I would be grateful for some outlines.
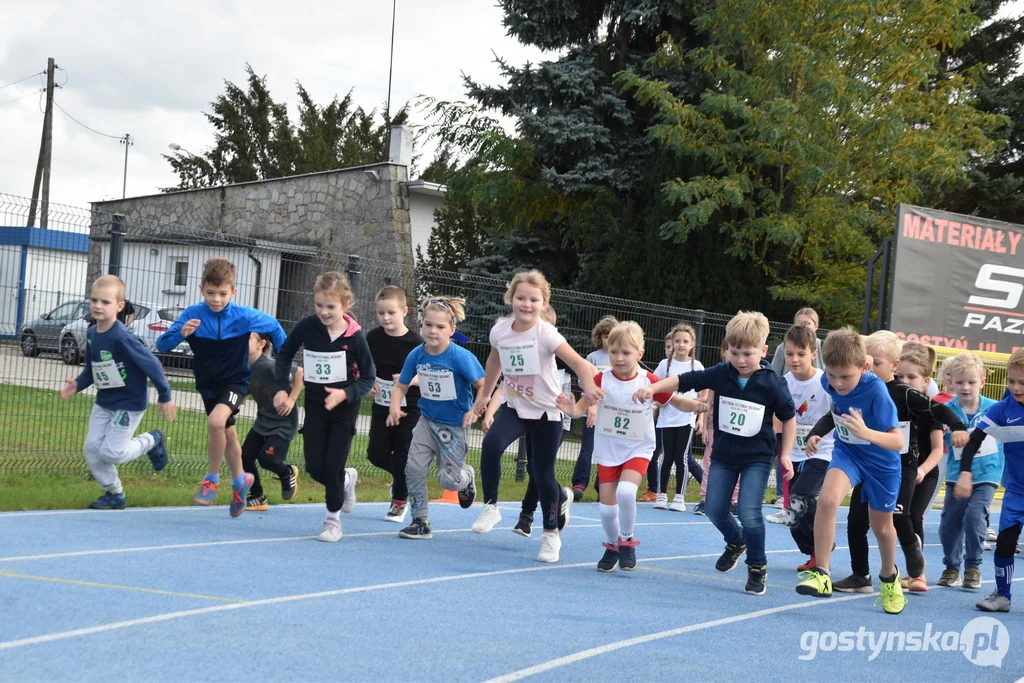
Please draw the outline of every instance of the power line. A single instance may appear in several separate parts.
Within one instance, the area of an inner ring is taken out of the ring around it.
[[[14,103],[26,98],[30,96],[36,95],[38,93],[45,92],[45,88],[41,88],[41,89],[34,91],[29,92],[21,96],[0,104],[0,108]]]
[[[12,82],[8,83],[4,85],[0,86],[0,90],[10,86],[41,75],[45,75],[46,71],[42,71]]]
[[[96,130],[77,120],[54,100],[54,105],[69,118],[80,126],[96,134],[112,139],[123,140],[124,136],[109,135]]]

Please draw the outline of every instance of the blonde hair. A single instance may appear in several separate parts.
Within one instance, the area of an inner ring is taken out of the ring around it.
[[[405,291],[400,287],[392,285],[387,285],[378,292],[375,298],[375,302],[390,300],[397,302],[400,306],[405,307],[407,306],[407,297]]]
[[[625,321],[617,324],[612,328],[608,334],[608,338],[609,346],[616,344],[622,344],[631,346],[641,352],[644,350],[644,334],[642,329],[636,322],[630,321]]]
[[[941,381],[942,390],[946,390],[951,379],[951,369],[955,356],[948,356],[943,362],[939,369],[939,378]]]
[[[218,257],[208,259],[204,264],[202,275],[201,284],[210,284],[215,286],[228,285],[234,286],[236,282],[236,269],[233,263],[226,259]]]
[[[858,333],[850,327],[845,327],[838,330],[834,330],[828,334],[822,346],[822,360],[825,367],[838,368],[843,368],[851,366],[861,367],[865,364],[867,355],[865,343]]]
[[[696,350],[696,330],[691,326],[684,323],[678,323],[670,330],[666,339],[674,339],[674,336],[679,333],[684,333],[689,334],[694,345],[691,349],[688,358],[685,360],[691,360],[694,358]]]
[[[609,315],[602,318],[592,329],[592,342],[594,347],[599,348],[603,347],[602,338],[610,333],[610,331],[620,322],[613,316]]]
[[[744,346],[759,347],[765,346],[770,330],[769,321],[761,312],[749,312],[741,311],[726,324],[725,336],[725,343],[732,347],[740,347]]]
[[[319,275],[313,287],[314,294],[319,293],[337,297],[344,308],[349,307],[353,301],[353,293],[350,285],[345,275],[336,271],[330,271]]]
[[[918,341],[908,341],[903,342],[902,353],[916,353],[927,357],[927,364],[922,366],[928,376],[934,374],[937,357],[935,349]]]
[[[1007,360],[1007,371],[1011,368],[1017,368],[1024,369],[1024,347],[1013,352]]]
[[[537,288],[541,291],[542,298],[545,305],[549,304],[551,293],[551,288],[550,284],[542,273],[537,270],[530,270],[517,273],[508,284],[506,290],[503,301],[507,305],[511,305],[515,292],[519,285],[524,283]]]
[[[932,373],[932,366],[927,353],[922,353],[919,349],[913,348],[909,350],[905,349],[900,356],[899,361],[901,367],[908,364],[916,366],[922,371],[923,376],[930,377]]]
[[[794,324],[799,316],[805,316],[811,319],[814,323],[815,327],[819,327],[819,317],[816,311],[813,308],[805,307],[798,310],[794,315]]]
[[[428,297],[421,302],[421,311],[425,315],[427,311],[438,311],[449,315],[452,319],[452,326],[455,327],[457,323],[465,320],[465,311],[464,309],[465,299],[456,297]]]
[[[552,325],[556,325],[557,319],[557,314],[554,308],[549,304],[542,309],[540,315],[541,319],[548,323]]]
[[[93,283],[91,288],[94,292],[97,288],[106,287],[113,287],[115,290],[115,300],[120,302],[125,300],[125,284],[117,275],[103,275],[96,279]]]
[[[961,353],[952,357],[948,369],[951,378],[954,373],[963,373],[972,370],[976,370],[979,374],[980,380],[985,380],[987,375],[986,369],[983,362],[977,355],[970,353]]]
[[[889,361],[894,362],[899,360],[903,345],[901,341],[893,332],[885,330],[879,330],[868,336],[864,341],[866,349],[876,349],[882,352]]]

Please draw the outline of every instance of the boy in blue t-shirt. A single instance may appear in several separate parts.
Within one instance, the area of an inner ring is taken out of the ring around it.
[[[421,333],[425,343],[408,354],[392,393],[387,426],[397,429],[406,413],[400,407],[414,377],[418,376],[420,396],[418,404],[422,416],[413,430],[405,472],[413,522],[399,532],[399,537],[411,539],[431,539],[432,535],[428,515],[427,475],[434,458],[438,460],[438,481],[445,490],[457,491],[461,507],[469,508],[475,500],[475,470],[464,463],[468,452],[468,430],[475,417],[472,408],[475,400],[480,400],[485,372],[477,359],[470,351],[451,343],[456,324],[464,319],[463,298],[438,297],[425,300],[422,305],[423,319]]]
[[[67,400],[93,384],[98,388],[97,397],[91,413],[84,451],[86,461],[94,480],[104,489],[104,494],[88,506],[94,509],[122,509],[126,507],[126,500],[116,466],[134,460],[146,452],[156,472],[166,467],[168,456],[164,431],[157,429],[135,437],[134,433],[144,416],[148,403],[147,377],[157,388],[160,411],[169,422],[175,418],[175,406],[172,400],[170,386],[157,359],[116,317],[124,308],[125,285],[117,276],[107,275],[99,278],[91,285],[90,310],[96,324],[88,329],[84,370],[75,380],[68,380],[60,393],[62,399]]]
[[[832,400],[835,425],[835,443],[831,463],[822,486],[815,522],[815,568],[800,574],[801,581],[796,588],[798,593],[818,597],[831,597],[830,555],[834,544],[836,513],[847,492],[858,484],[862,484],[862,497],[867,502],[870,525],[876,536],[881,557],[881,601],[884,611],[893,614],[901,613],[906,604],[895,563],[897,537],[892,518],[901,484],[901,461],[899,453],[904,444],[896,407],[884,383],[868,370],[871,364],[862,338],[851,327],[830,332],[821,349],[826,372],[820,381]],[[810,437],[808,449],[814,448],[819,437]]]
[[[1002,443],[1005,457],[1002,481],[1005,489],[999,520],[999,531],[994,555],[996,590],[976,605],[979,610],[990,612],[1009,612],[1011,605],[1011,589],[1014,567],[1014,557],[1024,518],[1024,347],[1012,353],[1007,362],[1007,391],[1002,400],[990,407],[971,433],[970,441],[961,454],[960,473],[953,490],[954,496],[962,501],[971,498],[973,491],[973,463],[987,437],[991,437]]]

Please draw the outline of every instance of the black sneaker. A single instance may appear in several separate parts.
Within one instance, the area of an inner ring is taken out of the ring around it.
[[[745,588],[745,592],[752,595],[764,595],[766,591],[767,565],[750,565],[748,568],[748,576]]]
[[[251,496],[247,497],[245,509],[249,511],[265,511],[269,509],[268,502],[264,495],[259,495],[257,496]]]
[[[282,499],[286,501],[291,500],[297,492],[299,471],[298,467],[294,465],[289,465],[289,474],[281,478],[281,487]]]
[[[574,502],[578,502],[582,501],[584,494],[584,486],[577,484],[572,487]]]
[[[467,509],[473,505],[476,496],[475,479],[475,469],[467,465],[464,467],[470,471],[470,482],[467,487],[458,492],[459,505],[464,509]]]
[[[597,567],[600,572],[608,573],[613,571],[620,560],[620,553],[618,547],[606,543],[602,543],[605,550],[604,555],[598,563]]]
[[[735,517],[738,517],[738,512],[737,505],[735,504],[731,504],[730,507],[730,514]]]
[[[735,566],[741,556],[745,553],[747,548],[745,544],[735,545],[737,544],[727,544],[726,549],[718,559],[715,565],[715,569],[720,572],[725,573],[730,572]]]
[[[525,513],[521,513],[519,519],[519,520],[513,529],[514,533],[529,538],[532,532],[533,516]]]
[[[115,494],[110,492],[105,492],[102,496],[89,504],[89,508],[100,510],[121,510],[126,508],[126,498],[123,492],[119,494]]]
[[[623,571],[633,571],[636,567],[636,561],[635,546],[639,545],[639,541],[634,538],[626,540],[620,538],[618,543],[619,555],[619,568]]]
[[[866,576],[851,574],[851,575],[839,581],[833,582],[832,586],[833,590],[846,593],[858,593],[869,594],[874,592],[871,576]]]
[[[399,536],[406,539],[423,540],[427,540],[433,538],[429,521],[421,519],[414,519],[412,523],[399,532]]]
[[[702,516],[706,516],[705,507],[705,503],[702,501],[695,506],[693,513],[695,515]]]

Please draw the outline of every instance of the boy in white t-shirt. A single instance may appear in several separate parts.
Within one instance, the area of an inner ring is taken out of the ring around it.
[[[644,349],[643,331],[634,321],[618,323],[609,334],[609,354],[611,369],[598,373],[594,383],[607,392],[598,405],[595,428],[594,457],[598,470],[601,521],[606,535],[605,552],[598,564],[598,571],[611,572],[617,565],[625,572],[636,568],[635,547],[640,543],[633,536],[636,514],[636,495],[655,447],[653,403],[693,412],[706,412],[706,405],[670,392],[654,394],[651,400],[639,405],[632,400],[636,390],[648,388],[660,379],[652,373],[639,371],[638,364]],[[577,404],[569,393],[558,396],[558,406],[567,416],[578,417],[594,403],[584,396]]]

